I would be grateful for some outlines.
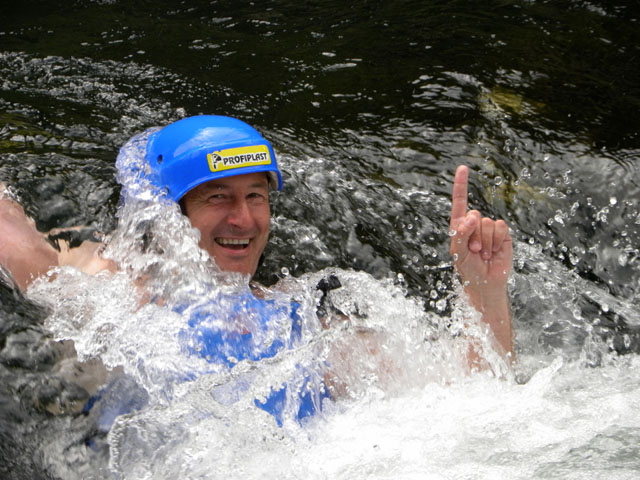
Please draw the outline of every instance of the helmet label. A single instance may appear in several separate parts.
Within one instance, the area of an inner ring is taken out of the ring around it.
[[[216,172],[231,169],[271,164],[271,159],[267,145],[250,146],[240,147],[216,151],[207,154],[207,158],[210,170]]]

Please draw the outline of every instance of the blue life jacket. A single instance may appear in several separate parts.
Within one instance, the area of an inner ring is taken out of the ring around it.
[[[273,357],[282,350],[293,348],[302,338],[302,322],[297,312],[299,304],[278,305],[273,301],[260,299],[250,294],[238,296],[221,297],[221,301],[229,303],[232,318],[218,318],[221,311],[216,303],[208,302],[192,305],[180,305],[172,309],[178,313],[189,315],[188,326],[180,332],[179,340],[188,355],[199,355],[212,365],[214,371],[219,372],[221,367],[230,369],[243,360],[257,361]],[[264,398],[254,400],[255,405],[272,415],[279,426],[283,425],[284,416],[287,410],[288,389],[295,388],[298,402],[296,417],[299,422],[321,410],[323,400],[330,397],[317,368],[311,369],[299,366],[294,378],[280,386],[272,387],[269,395]],[[142,408],[148,404],[148,394],[132,378],[126,376],[116,378],[101,389],[85,403],[84,412],[96,415],[98,432],[105,434],[109,431],[116,417]],[[209,372],[190,372],[185,381],[193,380],[198,376]],[[231,389],[246,390],[247,386],[236,383],[231,385]],[[288,338],[281,333],[290,330]],[[236,397],[243,392],[236,391]]]
[[[302,323],[298,312],[299,304],[277,305],[274,301],[260,299],[250,294],[228,298],[233,302],[233,318],[216,319],[209,304],[174,308],[179,313],[183,313],[189,308],[189,328],[182,332],[181,339],[189,354],[200,356],[212,364],[222,365],[232,369],[239,361],[246,360],[257,361],[273,357],[284,349],[290,349],[300,342],[302,335]],[[299,366],[296,378],[278,388],[272,386],[270,395],[263,399],[254,399],[255,405],[274,416],[279,426],[282,426],[287,399],[287,390],[292,387],[291,382],[295,383],[299,403],[296,416],[299,422],[321,410],[323,400],[330,397],[317,369],[309,369]],[[291,330],[288,339],[281,334],[283,330]]]

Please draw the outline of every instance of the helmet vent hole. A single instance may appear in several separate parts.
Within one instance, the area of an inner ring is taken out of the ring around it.
[[[157,159],[157,163],[160,164],[161,164],[163,160],[163,156],[162,155],[158,155]]]

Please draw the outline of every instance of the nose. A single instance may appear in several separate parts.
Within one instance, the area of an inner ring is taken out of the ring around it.
[[[247,228],[253,224],[253,217],[250,206],[245,198],[242,198],[235,200],[231,208],[227,217],[227,221],[229,224],[239,228]]]

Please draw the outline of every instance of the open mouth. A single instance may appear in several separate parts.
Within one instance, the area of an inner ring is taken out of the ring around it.
[[[216,243],[226,248],[237,250],[241,250],[247,248],[250,242],[250,239],[242,239],[220,238],[220,237],[215,239]]]

